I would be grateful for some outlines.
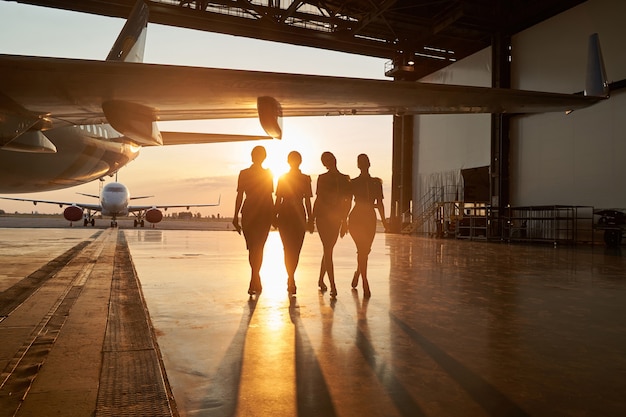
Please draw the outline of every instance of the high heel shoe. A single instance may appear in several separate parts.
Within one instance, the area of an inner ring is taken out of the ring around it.
[[[319,280],[321,281],[318,281],[318,285],[321,292],[325,292],[327,291],[327,287],[323,280]]]
[[[331,286],[330,297],[332,298],[336,298],[337,294],[337,290],[335,286]]]
[[[292,295],[296,294],[296,287],[295,280],[291,279],[288,279],[288,292],[291,296]]]
[[[352,288],[356,288],[358,284],[359,274],[359,270],[355,271],[353,277],[352,282],[351,284]]]
[[[371,296],[371,292],[368,283],[364,281],[363,286],[363,297],[369,299]]]
[[[262,290],[262,286],[254,287],[251,286],[248,290],[248,294],[251,295],[256,295],[261,294]]]

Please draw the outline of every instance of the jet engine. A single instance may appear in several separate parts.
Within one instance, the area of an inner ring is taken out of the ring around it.
[[[150,223],[156,223],[160,222],[163,218],[163,214],[160,210],[155,208],[151,208],[146,211],[145,215],[145,219]]]
[[[83,209],[77,206],[73,205],[68,207],[63,211],[63,215],[65,219],[71,222],[83,220]]]

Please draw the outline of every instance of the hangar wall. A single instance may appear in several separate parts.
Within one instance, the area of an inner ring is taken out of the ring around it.
[[[414,125],[414,151],[413,160],[414,174],[413,189],[414,209],[419,210],[419,200],[427,195],[433,187],[450,189],[456,186],[462,186],[460,173],[461,169],[490,165],[490,115],[476,114],[460,115],[425,115],[415,116]],[[420,80],[425,82],[479,86],[491,86],[491,48],[488,48]]]
[[[511,204],[517,206],[555,204],[593,206],[597,208],[626,208],[626,91],[612,92],[611,98],[587,109],[576,111],[569,115],[553,113],[513,118],[511,125],[511,150],[510,154],[511,178]],[[590,0],[585,3],[516,35],[512,40],[513,56],[512,88],[518,88],[573,93],[584,89],[588,35],[598,32],[609,82],[626,79],[626,54],[624,53],[626,2],[610,0]]]
[[[557,113],[513,117],[511,122],[510,177],[510,198],[512,206],[542,205],[584,205],[599,208],[626,208],[626,91],[617,91],[606,101],[568,115]],[[584,90],[588,36],[596,31],[599,35],[609,82],[626,79],[626,55],[624,51],[626,2],[613,0],[590,0],[515,36],[512,40],[512,88],[569,93],[580,92]],[[413,168],[413,213],[420,213],[419,201],[434,187],[457,185],[461,181],[460,170],[490,165],[490,115],[421,115],[415,117]],[[491,52],[488,48],[419,81],[484,86],[491,84]]]

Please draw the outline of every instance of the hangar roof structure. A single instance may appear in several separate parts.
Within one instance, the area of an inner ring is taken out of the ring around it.
[[[321,0],[316,1],[282,0],[146,0],[151,9],[150,22],[213,32],[389,59],[393,63],[387,75],[393,76],[393,68],[409,69],[411,79],[418,79],[489,46],[496,36],[510,36],[586,1],[584,0]],[[123,18],[128,16],[136,0],[16,0],[23,3]]]

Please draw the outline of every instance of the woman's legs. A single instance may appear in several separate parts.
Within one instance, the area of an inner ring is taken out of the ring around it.
[[[324,254],[323,261],[327,272],[329,277],[330,285],[331,289],[330,296],[334,298],[337,294],[337,291],[335,281],[334,271],[333,254],[334,244],[329,244],[324,246]]]
[[[248,293],[252,295],[253,294],[260,293],[262,290],[260,275],[260,270],[262,265],[263,257],[264,246],[265,242],[255,242],[255,245],[250,246],[249,251],[249,261],[251,268],[251,276],[249,288]]]
[[[318,231],[323,247],[323,253],[322,262],[320,268],[320,277],[318,283],[323,292],[326,290],[326,286],[323,281],[324,273],[328,273],[331,289],[331,296],[333,297],[337,295],[334,272],[333,252],[338,238],[340,225],[340,219],[330,218],[318,218]]]
[[[365,233],[354,233],[352,236],[357,248],[357,269],[354,274],[352,282],[352,288],[357,288],[359,276],[361,277],[363,282],[364,296],[368,298],[372,295],[371,294],[367,277],[367,271],[368,259],[374,237],[375,231],[374,234],[366,231]]]
[[[358,270],[362,278],[363,285],[364,297],[368,298],[372,296],[370,291],[369,284],[367,276],[367,268],[369,252],[369,248],[358,248],[357,258]]]
[[[357,268],[353,275],[352,284],[352,288],[357,288],[359,277],[363,279],[364,296],[369,298],[371,295],[367,278],[367,268],[368,258],[376,231],[376,215],[373,209],[357,205],[353,209],[349,217],[349,231],[351,236],[355,243],[357,250]]]
[[[284,251],[284,260],[288,278],[288,290],[290,294],[296,294],[295,273],[298,263],[301,250],[303,243],[305,231],[285,227],[278,229],[283,243]]]
[[[324,259],[324,255],[323,254],[320,265],[320,269],[318,281],[318,285],[321,291],[324,292],[328,289],[324,282],[324,277],[326,273],[326,268]]]
[[[248,249],[248,256],[251,269],[251,278],[248,292],[250,295],[260,293],[262,289],[260,274],[260,270],[262,265],[264,248],[269,232],[270,224],[248,224],[243,225],[244,236],[245,236]]]

